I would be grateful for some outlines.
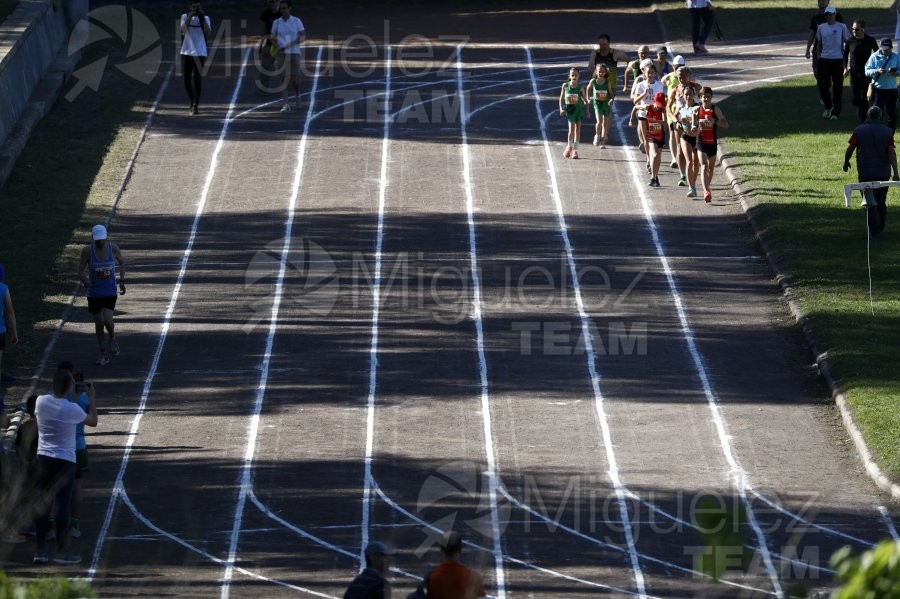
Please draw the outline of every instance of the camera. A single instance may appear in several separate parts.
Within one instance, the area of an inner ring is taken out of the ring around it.
[[[85,382],[83,372],[77,372],[72,375],[75,381],[75,391],[79,393],[87,391],[91,386],[91,382]]]

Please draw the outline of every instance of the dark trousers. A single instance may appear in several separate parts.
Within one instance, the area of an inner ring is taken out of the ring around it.
[[[876,89],[875,94],[875,105],[882,109],[883,115],[887,117],[887,124],[894,131],[896,130],[897,118],[897,109],[898,89],[886,90],[880,90]]]
[[[707,39],[713,26],[714,18],[714,11],[708,7],[704,8],[689,9],[691,17],[692,27],[692,41],[694,46],[701,45],[705,45]]]
[[[832,114],[836,116],[840,114],[842,107],[843,73],[843,63],[842,59],[828,59],[820,57],[818,61],[818,70],[817,79],[819,92],[826,110],[831,110]]]
[[[71,510],[72,493],[76,466],[74,462],[43,456],[38,456],[39,468],[36,502],[36,544],[38,553],[46,553],[46,537],[50,528],[51,507],[56,507],[55,522],[56,542],[58,550],[63,551],[66,546]]]
[[[866,97],[870,80],[864,73],[856,73],[850,72],[850,84],[852,104],[857,108],[857,113],[860,123],[864,122],[867,118],[867,112],[869,105],[868,101]]]
[[[202,74],[206,57],[198,56],[182,55],[182,72],[185,83],[185,87],[189,97],[191,105],[195,106],[199,104],[202,86]]]

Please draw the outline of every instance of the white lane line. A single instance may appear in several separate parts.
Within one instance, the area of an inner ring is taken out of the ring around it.
[[[892,538],[896,541],[900,541],[900,536],[894,523],[886,507],[884,506],[878,506],[879,513],[884,521],[887,528]]]
[[[189,543],[183,539],[158,527],[137,509],[124,490],[121,496],[121,500],[137,519],[147,527],[155,532],[157,536],[167,539],[212,562],[224,565],[225,561]],[[235,568],[241,573],[252,578],[316,596],[331,599],[339,599],[339,598],[285,582],[277,579],[273,579],[243,568]]]
[[[140,134],[126,168],[111,207],[110,211],[104,221],[107,226],[110,224],[126,186],[131,177],[138,154],[147,136],[147,132],[152,125],[159,105],[167,89],[176,64],[173,62],[164,78],[149,110]],[[22,399],[23,403],[34,394],[41,376],[42,376],[53,350],[58,342],[64,327],[70,318],[76,300],[83,286],[78,281],[67,299],[64,311],[54,328],[53,334],[42,352],[40,360],[31,378],[30,384]],[[8,443],[4,439],[4,446],[7,450],[11,448],[14,438],[10,438]]]
[[[636,192],[640,199],[644,216],[674,303],[682,334],[705,396],[721,450],[730,469],[728,473],[746,509],[748,521],[753,532],[768,576],[777,596],[783,597],[784,593],[763,532],[758,523],[747,494],[753,490],[747,479],[747,474],[740,466],[734,454],[726,424],[716,397],[702,356],[696,343],[686,312],[682,298],[662,242],[648,197],[635,161],[631,160],[628,163]],[[620,140],[626,140],[621,119],[614,119]]]
[[[117,476],[114,482],[103,523],[97,538],[91,563],[86,577],[89,582],[94,578],[101,555],[104,542],[119,500],[124,491],[124,478],[129,462],[134,442],[137,437],[168,334],[171,320],[178,300],[210,188],[218,167],[218,159],[228,132],[248,61],[253,49],[248,49],[245,53],[231,99],[210,164],[197,206],[187,245],[183,254],[179,271],[162,324],[158,342],[142,391],[137,411],[132,421]]]
[[[277,330],[279,312],[292,240],[295,211],[305,164],[306,150],[309,137],[309,129],[314,108],[323,49],[319,47],[317,57],[306,121],[299,145],[292,189],[287,209],[287,218],[285,224],[284,241],[281,253],[280,267],[276,283],[265,349],[260,365],[260,375],[252,413],[248,427],[244,459],[241,470],[240,485],[234,514],[233,525],[227,560],[220,593],[221,599],[228,599],[237,555],[245,505],[253,484],[253,462],[256,446],[263,402],[265,397],[274,340]]]
[[[371,504],[372,462],[374,447],[374,426],[377,383],[379,328],[381,296],[381,279],[384,236],[384,220],[388,179],[387,180],[391,115],[390,111],[385,111],[383,127],[379,184],[378,211],[372,296],[373,304],[371,323],[371,339],[369,353],[369,379],[366,416],[366,434],[362,507],[360,530],[359,566],[361,571],[365,566],[364,552],[369,540],[369,530],[371,515]],[[386,46],[385,67],[386,71],[384,96],[391,97],[392,49],[390,45]]]
[[[814,522],[802,517],[798,514],[784,508],[780,505],[772,501],[762,494],[753,489],[749,489],[749,492],[756,498],[774,509],[791,518],[795,521],[816,529],[823,533],[832,535],[869,547],[875,546],[872,542]]]
[[[608,468],[607,473],[614,488],[617,500],[619,514],[627,544],[630,562],[636,588],[640,596],[647,596],[643,572],[639,560],[631,526],[629,511],[625,496],[625,489],[619,477],[618,468],[607,417],[603,403],[604,399],[600,387],[600,377],[596,367],[596,356],[593,346],[590,317],[586,313],[580,287],[578,272],[563,210],[559,187],[547,132],[546,122],[542,119],[541,98],[534,72],[531,50],[528,46],[524,46],[534,98],[537,118],[539,122],[552,195],[556,211],[559,229],[563,242],[570,272],[571,284],[581,323],[582,337],[587,358],[587,365],[593,392],[595,408],[601,429]]]
[[[580,584],[632,596],[638,595],[633,591],[619,588],[579,578],[541,567],[533,563],[515,558],[504,554],[504,560],[515,564],[559,578],[565,579]],[[393,509],[416,522],[422,527],[427,528],[437,533],[443,533],[443,530],[413,514],[395,502],[373,482],[373,491]],[[491,549],[463,538],[463,543],[467,546],[486,553],[494,553]],[[647,599],[656,599],[650,597]]]
[[[471,160],[467,133],[468,115],[465,101],[460,101],[460,124],[464,190],[465,190],[469,242],[470,272],[473,288],[472,313],[475,323],[479,373],[480,395],[485,453],[489,486],[488,493],[491,522],[495,573],[498,599],[505,599],[506,595],[505,574],[503,566],[503,551],[499,520],[497,499],[498,487],[495,449],[493,440],[487,362],[484,346],[484,328],[481,307],[481,280],[477,256],[477,246],[474,213],[474,194],[471,177]],[[457,82],[457,93],[459,98],[465,98],[465,89],[462,76],[462,45],[456,50]]]

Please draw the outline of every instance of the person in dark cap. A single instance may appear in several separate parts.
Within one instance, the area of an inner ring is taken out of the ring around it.
[[[486,595],[483,584],[482,576],[476,571],[462,564],[460,558],[463,542],[459,533],[452,531],[446,531],[442,537],[439,545],[444,559],[427,577],[427,598],[432,599],[475,599]]]
[[[887,114],[887,123],[892,131],[896,131],[898,90],[897,79],[900,68],[900,56],[892,50],[893,46],[891,38],[884,38],[880,44],[880,50],[870,56],[865,66],[865,74],[872,79],[875,94],[873,103],[880,108],[883,114]]]
[[[391,587],[385,576],[389,569],[391,557],[396,553],[382,542],[374,541],[367,545],[364,552],[366,565],[365,569],[353,579],[344,594],[344,599],[391,599]]]
[[[850,160],[855,150],[858,178],[858,182],[885,181],[892,173],[894,181],[900,180],[892,130],[881,122],[882,112],[878,106],[869,107],[867,121],[856,127],[848,143],[843,166],[844,173],[851,169]],[[867,202],[868,224],[872,237],[878,237],[884,229],[886,217],[886,208],[887,186],[873,190],[874,206]]]

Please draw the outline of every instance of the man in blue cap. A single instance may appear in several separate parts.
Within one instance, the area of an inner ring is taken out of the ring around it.
[[[344,595],[344,599],[389,599],[391,595],[391,587],[385,576],[388,571],[391,558],[396,552],[380,541],[374,541],[367,545],[364,552],[366,564],[366,568],[351,582]]]

